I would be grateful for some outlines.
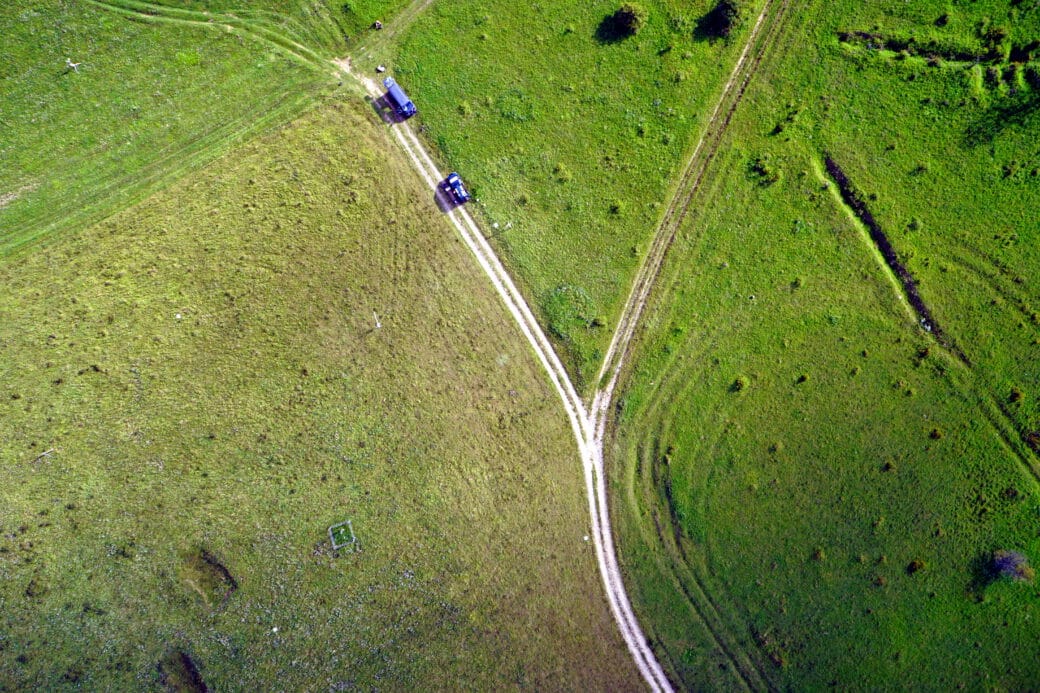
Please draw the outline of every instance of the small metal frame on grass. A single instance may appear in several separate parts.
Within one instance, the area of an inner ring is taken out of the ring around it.
[[[349,520],[328,527],[328,531],[333,550],[339,550],[349,547],[352,552],[357,542],[356,536],[354,534],[351,521]]]

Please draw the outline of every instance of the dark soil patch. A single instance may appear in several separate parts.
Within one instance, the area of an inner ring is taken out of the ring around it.
[[[238,587],[237,582],[226,567],[212,554],[207,550],[203,548],[191,552],[187,557],[179,572],[181,579],[194,591],[200,595],[208,608],[219,609],[223,607],[231,595]]]
[[[165,690],[174,693],[205,693],[209,690],[202,678],[197,667],[191,658],[186,652],[179,650],[171,650],[158,663],[160,681]]]
[[[885,262],[900,281],[906,298],[917,315],[922,328],[929,333],[942,345],[948,349],[967,365],[971,365],[965,355],[948,341],[919,293],[917,281],[901,261],[889,239],[873,216],[860,195],[841,168],[829,155],[825,155],[825,164],[827,172],[838,186],[843,200],[852,210],[855,215],[867,228],[871,238],[879,250]]]

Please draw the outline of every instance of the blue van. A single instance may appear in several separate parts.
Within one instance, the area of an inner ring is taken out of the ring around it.
[[[394,112],[399,118],[406,119],[417,114],[417,109],[398,84],[392,78],[388,77],[383,80],[383,84],[387,91],[386,99],[392,108]]]

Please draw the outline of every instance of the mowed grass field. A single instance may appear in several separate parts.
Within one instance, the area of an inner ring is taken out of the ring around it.
[[[270,2],[250,3],[248,9],[229,3],[151,3],[135,0],[72,2],[49,0],[40,4],[7,3],[0,10],[0,26],[5,38],[5,56],[0,67],[0,253],[53,231],[77,228],[108,215],[193,170],[267,128],[287,121],[311,104],[315,96],[336,89],[340,78],[328,60],[339,56],[360,39],[375,15],[389,19],[405,3],[395,0],[351,4]]]
[[[433,3],[404,35],[395,48],[367,53],[355,63],[366,72],[385,62],[419,107],[417,119],[428,141],[440,151],[445,167],[459,172],[470,187],[489,233],[541,316],[580,389],[590,388],[636,270],[679,174],[742,47],[747,27],[734,33],[731,43],[698,39],[698,22],[711,8],[713,3],[644,2],[648,23],[633,37],[616,41],[602,39],[600,25],[618,6],[607,1],[535,4],[494,0],[466,0],[448,4]],[[761,4],[746,2],[747,25]]]
[[[1040,564],[1039,436],[1040,358],[1040,257],[1034,211],[1040,206],[1040,124],[1035,41],[1040,41],[1040,12],[1033,4],[851,3],[801,3],[747,93],[707,185],[668,259],[622,404],[613,477],[618,533],[630,589],[651,638],[678,681],[689,688],[762,687],[794,688],[1029,689],[1040,680],[1040,654],[1034,634],[1040,599],[1037,583],[998,578],[991,567],[994,550],[1013,550]],[[931,333],[922,329],[903,287],[825,169],[827,156],[839,164],[911,276],[934,321]],[[986,34],[1004,26],[1010,39],[992,49]]]
[[[14,689],[139,689],[191,678],[179,653],[188,655],[211,690],[280,686],[288,689],[514,687],[624,689],[638,682],[603,598],[592,547],[585,541],[587,513],[577,452],[553,391],[489,287],[360,96],[316,109],[100,224],[58,236],[6,259],[0,267],[0,410],[3,477],[0,494],[0,687]],[[350,519],[358,550],[332,553],[326,528]]]

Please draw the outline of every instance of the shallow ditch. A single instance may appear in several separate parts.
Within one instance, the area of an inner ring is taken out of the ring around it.
[[[859,193],[841,168],[830,156],[825,154],[824,161],[827,173],[838,187],[844,202],[868,230],[870,236],[885,262],[902,286],[904,295],[917,316],[920,326],[929,333],[942,345],[967,365],[971,365],[965,354],[948,340],[919,293],[917,281],[899,258],[891,242],[866,205]]]
[[[937,60],[975,64],[980,63],[1006,64],[1011,63],[1028,64],[1040,57],[1040,39],[1011,44],[1006,58],[998,46],[980,43],[972,45],[950,41],[919,39],[915,37],[884,36],[879,34],[861,31],[843,31],[836,34],[841,43],[862,47],[871,50],[886,50],[891,52]]]

